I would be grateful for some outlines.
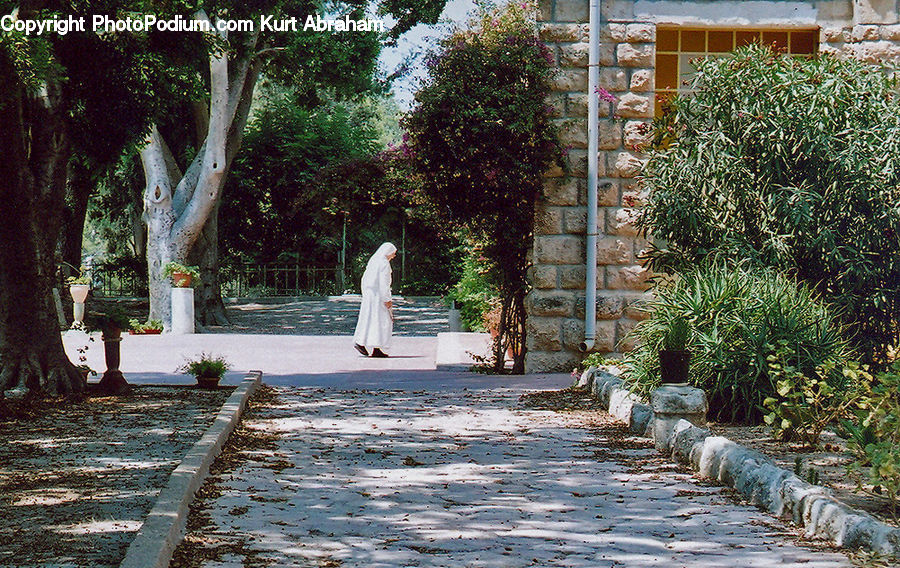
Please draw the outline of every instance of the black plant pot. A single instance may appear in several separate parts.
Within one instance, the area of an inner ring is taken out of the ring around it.
[[[688,383],[688,374],[691,355],[690,351],[684,350],[663,350],[659,351],[661,371],[661,382],[664,384]]]

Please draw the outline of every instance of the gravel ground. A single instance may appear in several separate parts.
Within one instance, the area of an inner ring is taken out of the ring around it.
[[[0,427],[0,566],[45,567],[117,567],[172,471],[209,426],[234,387],[208,391],[187,387],[136,386],[132,394],[115,397],[93,397],[78,401],[64,399],[31,403],[20,402],[4,405]]]

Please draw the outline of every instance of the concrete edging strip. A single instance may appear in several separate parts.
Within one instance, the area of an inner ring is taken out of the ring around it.
[[[210,467],[239,421],[250,397],[261,383],[262,371],[251,371],[226,401],[210,427],[188,452],[170,476],[168,484],[161,492],[154,506],[147,516],[141,528],[128,548],[119,568],[167,568],[175,549],[183,537],[183,531],[186,524],[189,504],[207,476]]]
[[[682,420],[676,426],[666,445],[670,458],[690,467],[702,477],[710,478],[735,489],[753,504],[805,528],[806,537],[825,539],[842,548],[859,549],[900,558],[900,529],[888,525],[861,511],[855,510],[834,498],[829,489],[803,481],[792,472],[778,466],[769,458],[758,451],[752,450]],[[614,417],[629,424],[631,432],[645,435],[646,405],[628,390],[621,388],[622,379],[592,367],[586,371],[577,382],[577,386],[588,389]],[[653,419],[651,408],[647,432],[652,428]]]

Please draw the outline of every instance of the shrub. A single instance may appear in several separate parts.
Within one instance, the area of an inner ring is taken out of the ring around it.
[[[774,271],[712,264],[660,283],[656,287],[654,300],[646,303],[650,317],[636,326],[633,332],[638,340],[637,348],[625,358],[626,378],[632,388],[646,395],[660,383],[659,354],[673,322],[687,321],[690,328],[686,343],[691,355],[689,383],[706,391],[709,401],[711,418],[721,421],[758,421],[762,414],[762,405],[766,398],[776,396],[776,379],[766,357],[776,353],[806,376],[812,376],[815,370],[832,364],[836,370],[850,354],[834,316],[817,295],[806,287]],[[839,371],[827,373],[826,380],[835,388],[844,381]]]
[[[459,281],[448,296],[449,300],[456,302],[457,307],[460,311],[460,319],[470,331],[486,331],[485,316],[496,302],[498,294],[496,289],[489,281],[487,275],[489,269],[480,258],[479,252],[473,248],[464,258],[462,264],[462,273]]]
[[[789,343],[780,339],[773,352],[767,356],[770,377],[775,383],[775,395],[766,398],[762,404],[768,412],[764,417],[764,421],[771,426],[774,436],[783,440],[799,440],[813,448],[817,446],[822,432],[829,425],[837,423],[848,415],[851,407],[856,401],[861,381],[872,377],[857,362],[849,362],[840,370],[846,381],[835,380],[836,361],[830,360],[813,370],[811,374],[801,372],[793,360]]]
[[[699,60],[693,94],[673,101],[670,112],[655,122],[655,148],[642,174],[642,186],[649,191],[649,201],[638,222],[642,228],[666,244],[650,253],[652,268],[683,271],[710,257],[752,259],[755,263],[797,276],[841,309],[862,358],[882,362],[889,346],[897,344],[900,315],[900,256],[896,253],[900,224],[900,100],[896,95],[898,82],[877,68],[858,61],[825,56],[809,59],[777,56],[765,48],[740,49],[733,58]]]
[[[165,328],[161,320],[152,319],[142,323],[136,318],[129,319],[129,329],[138,333],[145,333],[149,331],[161,331]]]
[[[875,383],[866,382],[857,412],[858,418],[856,423],[845,423],[851,434],[848,445],[856,455],[856,459],[848,468],[852,474],[865,473],[868,482],[874,486],[877,493],[885,494],[891,500],[893,518],[897,520],[900,497],[900,361],[895,361],[888,371],[878,374]]]

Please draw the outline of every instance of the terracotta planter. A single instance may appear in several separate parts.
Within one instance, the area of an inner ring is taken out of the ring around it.
[[[152,330],[147,330],[141,331],[129,330],[129,334],[132,335],[152,335],[161,334],[163,330],[154,329]]]
[[[185,273],[177,272],[173,272],[172,277],[174,286],[178,288],[190,288],[192,281],[192,275]]]
[[[662,384],[679,384],[688,382],[688,374],[691,355],[690,351],[684,350],[660,350],[659,354],[660,358],[661,380]]]
[[[197,383],[200,388],[213,389],[217,387],[219,382],[222,378],[220,376],[212,377],[206,377],[196,376]]]

